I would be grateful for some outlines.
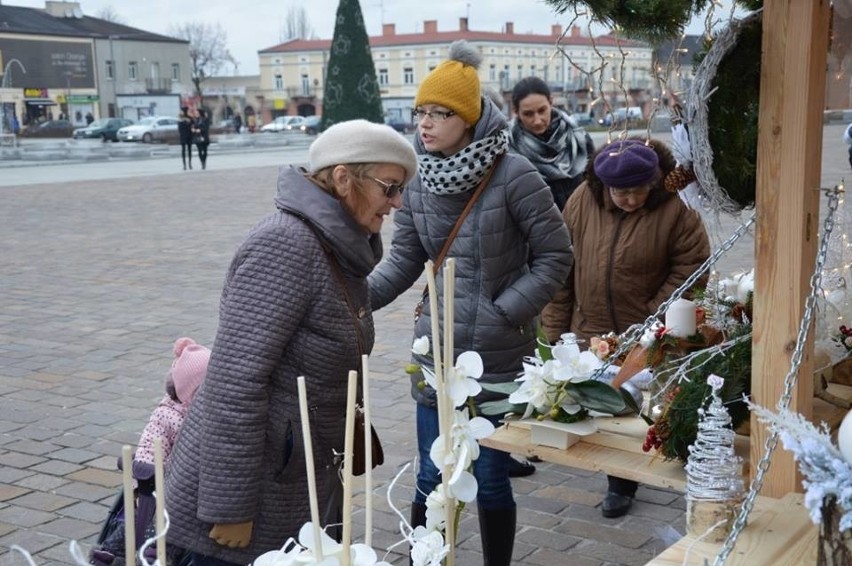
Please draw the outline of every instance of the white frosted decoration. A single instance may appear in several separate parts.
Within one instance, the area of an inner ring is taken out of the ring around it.
[[[665,326],[673,336],[683,338],[696,334],[696,309],[695,304],[691,301],[681,298],[673,302],[666,312],[665,319]]]
[[[852,411],[850,411],[844,418],[838,430],[838,446],[841,453],[847,462],[852,463]]]

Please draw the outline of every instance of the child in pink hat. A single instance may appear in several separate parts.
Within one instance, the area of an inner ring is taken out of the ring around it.
[[[177,339],[173,349],[175,357],[166,380],[166,394],[152,414],[143,432],[134,457],[134,474],[139,480],[139,475],[146,476],[146,468],[153,472],[154,454],[154,442],[157,437],[162,438],[164,463],[168,461],[170,453],[195,394],[205,377],[210,356],[210,350],[187,337]]]

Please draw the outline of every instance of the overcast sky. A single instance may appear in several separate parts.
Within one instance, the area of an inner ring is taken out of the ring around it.
[[[148,31],[167,34],[173,25],[199,21],[222,24],[226,32],[229,48],[239,63],[239,74],[256,74],[258,70],[257,51],[280,43],[280,35],[290,7],[303,5],[311,27],[320,39],[332,38],[338,0],[188,0],[79,0],[85,15],[96,16],[104,9],[110,7],[120,16],[125,24]],[[360,0],[369,35],[381,34],[382,23],[395,23],[397,33],[412,33],[422,30],[424,20],[437,20],[439,31],[457,30],[460,17],[468,17],[470,30],[501,32],[506,22],[513,22],[515,32],[549,33],[551,24],[567,25],[572,19],[571,15],[557,16],[542,0]],[[2,0],[5,5],[45,8],[45,0]],[[696,20],[690,28],[690,33],[700,33],[704,23]],[[228,68],[225,74],[232,74],[234,69]],[[730,5],[730,0],[725,0],[723,4]],[[727,17],[727,9],[722,14]]]

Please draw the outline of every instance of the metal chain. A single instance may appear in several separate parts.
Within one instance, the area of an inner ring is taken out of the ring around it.
[[[613,361],[617,360],[631,348],[637,339],[643,335],[659,318],[669,307],[673,302],[681,298],[684,292],[692,288],[701,276],[714,265],[721,256],[734,246],[737,240],[744,235],[749,228],[753,225],[756,219],[756,212],[753,212],[749,219],[738,227],[732,235],[693,273],[672,294],[666,301],[662,303],[655,313],[649,316],[641,326],[636,325],[627,330],[620,338],[618,347],[614,353],[608,357],[607,362],[597,371],[593,377],[603,374],[606,369]]]
[[[807,338],[811,329],[818,296],[822,289],[822,274],[828,252],[829,238],[835,226],[835,214],[838,208],[839,196],[843,189],[842,185],[828,191],[828,212],[824,222],[823,231],[816,258],[814,271],[810,279],[810,293],[806,300],[804,313],[799,326],[796,345],[791,360],[791,367],[785,378],[784,391],[778,403],[778,411],[786,410],[789,406],[797,380]],[[743,503],[741,510],[722,548],[714,561],[714,566],[722,566],[732,552],[739,535],[744,528],[748,517],[752,510],[756,499],[762,487],[765,476],[770,466],[772,455],[778,443],[778,431],[771,430],[764,444],[764,454],[757,466],[757,473],[752,481],[749,492]]]

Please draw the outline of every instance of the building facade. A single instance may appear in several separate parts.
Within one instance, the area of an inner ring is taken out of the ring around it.
[[[525,76],[539,76],[551,86],[557,104],[578,113],[593,113],[592,102],[602,94],[616,107],[647,105],[653,85],[652,49],[642,44],[607,35],[594,38],[582,35],[578,26],[563,34],[562,26],[553,24],[548,34],[515,33],[513,22],[508,22],[500,33],[469,30],[467,18],[460,18],[458,30],[440,31],[436,20],[423,21],[423,32],[397,34],[395,24],[384,24],[382,34],[370,37],[371,49],[386,116],[397,119],[409,119],[418,85],[425,76],[448,56],[449,44],[462,38],[479,49],[484,58],[478,73],[483,87],[495,90],[508,102],[514,83]],[[285,114],[321,114],[324,81],[332,40],[301,40],[297,39],[259,51],[260,85],[263,107],[261,111],[266,119]],[[629,100],[623,100],[625,90]]]
[[[76,125],[84,125],[93,118],[118,115],[134,119],[178,107],[181,96],[191,93],[189,42],[84,15],[78,2],[45,1],[45,9],[0,5],[0,19],[4,24],[0,31],[0,129],[8,133],[30,123],[63,116]]]

